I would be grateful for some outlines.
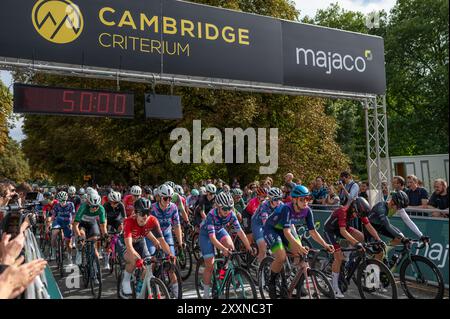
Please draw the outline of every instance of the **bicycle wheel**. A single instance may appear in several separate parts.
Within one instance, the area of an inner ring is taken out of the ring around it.
[[[167,287],[161,279],[154,277],[150,280],[150,287],[146,287],[144,297],[146,299],[171,299],[169,291]]]
[[[360,295],[362,299],[397,299],[397,289],[394,277],[388,267],[381,262],[375,259],[370,259],[362,262],[358,267],[356,281]]]
[[[114,269],[115,277],[118,281],[125,267],[125,264],[123,260],[117,250],[115,250],[114,255]]]
[[[271,273],[271,266],[274,259],[272,256],[266,256],[262,261],[258,270],[258,287],[260,295],[262,299],[270,299],[268,285]],[[276,292],[278,298],[282,295],[282,285],[284,272],[283,270],[277,278],[276,283]]]
[[[402,264],[400,270],[400,282],[405,293],[409,299],[442,299],[444,295],[444,282],[442,274],[436,265],[427,258],[419,255],[411,255],[411,259],[406,259]]]
[[[203,275],[205,268],[205,266],[203,258],[202,258],[197,262],[196,266],[195,275],[195,282],[194,282],[197,295],[198,299],[203,299],[204,288],[203,283]]]
[[[225,284],[225,295],[226,299],[257,299],[257,294],[256,287],[250,275],[246,270],[239,268],[235,268],[233,273],[227,278],[227,282]]]
[[[297,299],[322,299],[326,298],[331,299],[335,299],[335,295],[330,282],[326,275],[320,271],[315,269],[308,269],[308,281],[305,280],[305,276],[302,274],[300,278],[296,288],[297,293],[295,295]]]
[[[331,276],[332,272],[332,268],[333,258],[328,252],[322,250],[315,254],[314,255],[310,263],[310,267],[313,269],[319,270],[328,276]]]
[[[101,299],[102,287],[102,277],[99,259],[98,258],[97,256],[93,255],[91,261],[90,269],[89,271],[90,275],[89,277],[91,292],[95,300],[96,299]]]
[[[199,243],[199,234],[198,232],[193,235],[191,245],[191,251],[193,255],[197,262],[200,260],[201,256],[201,251]]]
[[[186,248],[181,250],[182,254],[178,253],[177,256],[177,263],[181,276],[182,280],[184,281],[188,279],[192,271],[193,266],[192,255],[189,246],[186,246]]]
[[[182,293],[183,295],[182,286],[182,279],[180,273],[178,269],[173,263],[166,261],[164,261],[159,271],[159,276],[155,276],[162,280],[168,289],[173,299],[182,299]],[[177,280],[178,292],[179,293],[175,296],[172,290],[172,286],[170,276],[171,273],[174,273]]]

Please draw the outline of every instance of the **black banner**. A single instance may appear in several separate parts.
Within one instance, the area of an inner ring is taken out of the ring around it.
[[[344,91],[382,94],[385,90],[383,40],[379,38],[317,27],[181,1],[167,0],[140,1],[142,0],[1,0],[0,5],[0,56],[35,61],[132,71],[235,80],[239,81],[268,83],[317,89],[340,90]],[[338,60],[336,53],[341,55],[341,66]]]
[[[284,84],[291,86],[331,90],[382,94],[386,92],[384,45],[383,38],[309,25],[297,23],[283,22],[283,49],[284,71]]]

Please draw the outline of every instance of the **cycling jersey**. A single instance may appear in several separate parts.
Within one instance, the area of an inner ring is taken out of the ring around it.
[[[134,204],[135,200],[133,195],[129,194],[123,198],[123,203],[125,207],[126,215],[128,217],[129,217],[133,214],[134,210]]]
[[[81,205],[76,214],[75,221],[76,222],[95,223],[96,225],[97,218],[99,218],[100,224],[104,224],[106,221],[106,216],[104,207],[100,205],[98,209],[94,212],[91,212],[88,203],[87,205],[86,203]]]
[[[225,228],[227,225],[232,224],[234,229],[238,232],[241,228],[241,227],[234,211],[230,211],[226,217],[220,217],[217,208],[211,210],[207,215],[206,219],[200,224],[199,242],[201,253],[204,259],[206,259],[214,257],[214,246],[211,241],[210,237],[215,236],[218,241],[222,242],[226,238],[231,237],[228,233]]]
[[[72,221],[73,217],[75,214],[75,208],[73,203],[71,202],[67,202],[65,206],[63,206],[59,203],[56,203],[51,211],[51,216],[56,220],[69,223]]]
[[[78,209],[81,204],[81,197],[77,195],[73,195],[75,196],[70,196],[68,197],[68,201],[73,203],[75,208],[75,210],[79,210]]]
[[[186,200],[183,196],[182,196],[176,193],[174,193],[173,197],[172,195],[172,200],[171,202],[175,204],[177,207],[179,212],[181,212],[183,208],[187,213]]]
[[[206,215],[213,207],[214,205],[214,198],[210,201],[208,200],[207,195],[202,195],[199,199],[194,215],[194,223],[195,225],[199,225],[202,221],[201,214],[199,212],[204,211]]]
[[[139,226],[136,219],[136,215],[125,219],[124,224],[124,238],[132,238],[133,241],[137,241],[147,237],[148,233],[151,231],[156,238],[161,238],[162,236],[161,230],[157,218],[153,216],[149,216],[148,220],[144,226]]]
[[[253,236],[255,242],[263,241],[264,239],[263,227],[268,217],[278,206],[274,207],[271,206],[269,200],[266,200],[259,206],[257,210],[253,215],[251,219],[251,228]],[[280,202],[279,205],[281,204]]]
[[[324,225],[325,230],[333,231],[338,230],[345,227],[347,231],[352,230],[351,224],[356,217],[357,219],[356,213],[349,216],[348,211],[350,207],[349,206],[345,206],[339,208],[334,211],[326,221]],[[370,224],[368,217],[362,217],[361,222],[365,225]]]
[[[389,210],[389,207],[387,203],[383,201],[376,204],[372,209],[368,216],[370,223],[374,226],[377,231],[381,231],[382,235],[392,238],[397,238],[404,237],[400,230],[395,227],[390,223],[389,218],[397,213],[402,219],[405,223],[417,236],[422,237],[423,235],[422,233],[411,219],[404,209],[401,209],[396,212],[393,210]]]
[[[210,211],[206,217],[206,219],[201,223],[200,228],[200,234],[203,235],[213,236],[217,232],[225,228],[228,224],[232,224],[234,229],[237,231],[241,230],[240,224],[234,211],[231,210],[226,217],[220,217],[217,208]]]
[[[46,218],[50,217],[51,213],[51,210],[54,208],[52,207],[58,203],[58,201],[56,199],[43,206],[42,210],[43,212],[44,218]]]
[[[70,225],[75,214],[75,210],[74,206],[72,202],[67,202],[65,206],[63,206],[59,203],[55,204],[51,212],[52,216],[54,220],[52,224],[52,228],[56,229],[57,228],[63,228],[64,237],[69,240],[72,236],[72,231]]]
[[[107,224],[113,228],[113,229],[118,230],[119,226],[124,222],[122,221],[126,218],[125,209],[123,203],[119,202],[116,207],[113,207],[110,202],[106,202],[104,206],[107,219]]]
[[[297,212],[295,210],[292,202],[285,204],[281,205],[276,208],[271,215],[269,215],[265,224],[265,227],[274,229],[279,231],[285,229],[289,228],[293,225],[298,225],[306,221],[306,223],[308,230],[314,230],[314,220],[313,216],[312,211],[309,207],[307,207]]]
[[[160,225],[161,231],[164,233],[171,233],[172,226],[176,226],[180,224],[180,220],[177,206],[171,202],[165,210],[162,210],[159,203],[154,203],[151,208],[151,215],[156,217]]]

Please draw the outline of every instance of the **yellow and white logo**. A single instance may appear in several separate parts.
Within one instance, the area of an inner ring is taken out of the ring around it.
[[[36,30],[42,37],[51,42],[59,44],[69,43],[77,39],[83,30],[84,23],[82,14],[78,6],[69,0],[39,0],[34,6],[32,12],[32,21]]]

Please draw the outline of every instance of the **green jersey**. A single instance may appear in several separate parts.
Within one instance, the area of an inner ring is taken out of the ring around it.
[[[76,214],[75,221],[76,222],[86,222],[91,223],[96,222],[97,216],[99,219],[101,224],[104,224],[106,221],[106,216],[104,207],[101,204],[99,207],[95,212],[91,212],[87,203],[83,203],[79,208]]]

